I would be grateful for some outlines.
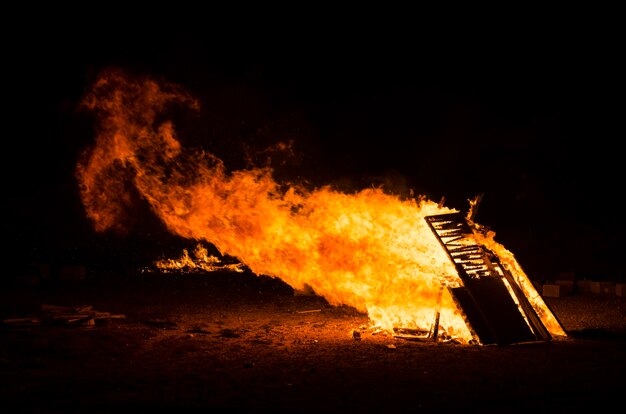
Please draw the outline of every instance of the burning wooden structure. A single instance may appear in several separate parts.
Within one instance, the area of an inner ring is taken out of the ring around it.
[[[163,115],[168,104],[180,104],[195,110],[200,104],[176,85],[163,84],[151,79],[134,79],[121,72],[113,71],[102,74],[82,104],[97,114],[97,133],[94,146],[85,150],[76,167],[82,201],[96,231],[128,232],[141,197],[170,233],[187,239],[211,243],[220,253],[237,259],[253,273],[278,278],[296,290],[309,286],[332,305],[348,305],[368,315],[373,325],[388,332],[400,327],[421,332],[430,330],[430,338],[447,338],[483,344],[508,344],[549,339],[566,334],[511,253],[494,239],[495,233],[486,231],[472,221],[478,202],[472,203],[468,217],[424,197],[403,198],[379,188],[366,188],[353,193],[345,193],[329,185],[315,188],[275,181],[271,167],[253,167],[231,172],[215,154],[185,148],[178,139],[173,122]],[[200,268],[213,269],[217,264],[213,258],[205,257]],[[181,266],[190,265],[187,254]]]
[[[516,274],[514,266],[505,266],[499,256],[478,240],[482,227],[472,222],[482,195],[471,201],[470,211],[465,217],[459,212],[426,216],[425,220],[453,264],[462,283],[458,286],[447,288],[473,337],[473,342],[484,345],[505,345],[546,341],[567,336],[560,323],[522,272]],[[436,309],[433,325],[427,336],[431,340],[438,340],[439,309]]]

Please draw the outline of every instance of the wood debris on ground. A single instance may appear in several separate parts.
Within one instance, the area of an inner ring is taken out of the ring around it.
[[[3,325],[13,327],[59,326],[70,326],[93,327],[97,323],[114,319],[122,319],[126,316],[122,314],[112,314],[109,312],[103,312],[94,310],[92,305],[85,305],[74,307],[42,304],[40,314],[32,316],[17,318],[9,318],[2,321]]]

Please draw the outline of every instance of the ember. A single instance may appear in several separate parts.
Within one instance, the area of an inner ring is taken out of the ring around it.
[[[373,326],[389,331],[400,328],[430,333],[430,337],[453,338],[462,343],[490,343],[492,339],[477,331],[478,320],[467,312],[469,297],[481,290],[467,288],[473,278],[496,277],[516,308],[521,310],[518,321],[531,327],[532,333],[544,329],[543,339],[566,334],[539,296],[511,252],[495,241],[493,232],[483,231],[470,220],[457,242],[471,247],[464,255],[464,263],[474,261],[476,253],[491,253],[496,259],[488,263],[480,256],[478,267],[461,265],[450,252],[452,245],[440,242],[448,235],[433,231],[433,217],[450,217],[460,212],[422,197],[404,198],[385,192],[383,188],[370,188],[349,194],[338,191],[328,186],[310,189],[300,185],[275,182],[270,167],[228,171],[221,159],[207,152],[185,149],[178,140],[173,123],[162,118],[171,104],[179,104],[195,110],[200,104],[177,85],[156,82],[151,79],[134,79],[119,71],[107,71],[99,78],[83,102],[84,107],[98,114],[98,132],[95,145],[84,153],[76,168],[83,204],[97,232],[121,227],[130,209],[130,187],[148,202],[152,210],[172,233],[185,238],[213,244],[221,253],[234,257],[256,274],[279,278],[295,289],[310,287],[332,305],[347,305],[367,314]],[[200,266],[185,252],[182,262],[185,266]],[[202,266],[216,266],[216,259],[205,256]],[[181,261],[161,262],[163,268],[180,266]],[[473,309],[479,313],[481,306],[474,304]]]

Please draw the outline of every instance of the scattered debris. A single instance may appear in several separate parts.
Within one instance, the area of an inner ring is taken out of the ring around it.
[[[3,320],[3,324],[7,325],[16,326],[28,326],[39,325],[41,324],[41,320],[39,318],[35,317],[31,317],[29,318],[15,318],[7,319]]]
[[[381,335],[387,336],[389,335],[389,331],[385,329],[383,329],[379,327],[373,327],[369,329],[372,336]]]
[[[112,314],[108,312],[94,311],[92,305],[84,305],[76,307],[63,306],[44,304],[40,307],[42,312],[40,315],[21,318],[9,318],[2,321],[4,325],[15,327],[57,326],[66,326],[71,327],[75,326],[90,327],[95,326],[97,322],[113,319],[124,319],[126,316],[122,314]]]
[[[429,341],[433,340],[430,332],[418,329],[400,328],[394,328],[394,337],[400,339],[419,341]]]
[[[355,330],[352,331],[352,336],[354,340],[361,340],[361,333],[359,331]]]

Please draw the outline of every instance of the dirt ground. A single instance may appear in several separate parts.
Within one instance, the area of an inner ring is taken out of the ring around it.
[[[292,289],[277,280],[243,273],[217,273],[201,275],[145,274],[124,278],[101,277],[72,284],[3,287],[0,291],[0,391],[0,406],[12,408],[7,412],[50,413],[227,412],[322,413],[443,412],[467,413],[545,412],[622,407],[626,382],[626,298],[582,293],[546,300],[569,334],[566,340],[506,346],[483,346],[401,339],[369,328],[367,316],[349,307],[334,307],[318,296],[295,295]],[[51,318],[65,308],[98,316],[90,319]]]

